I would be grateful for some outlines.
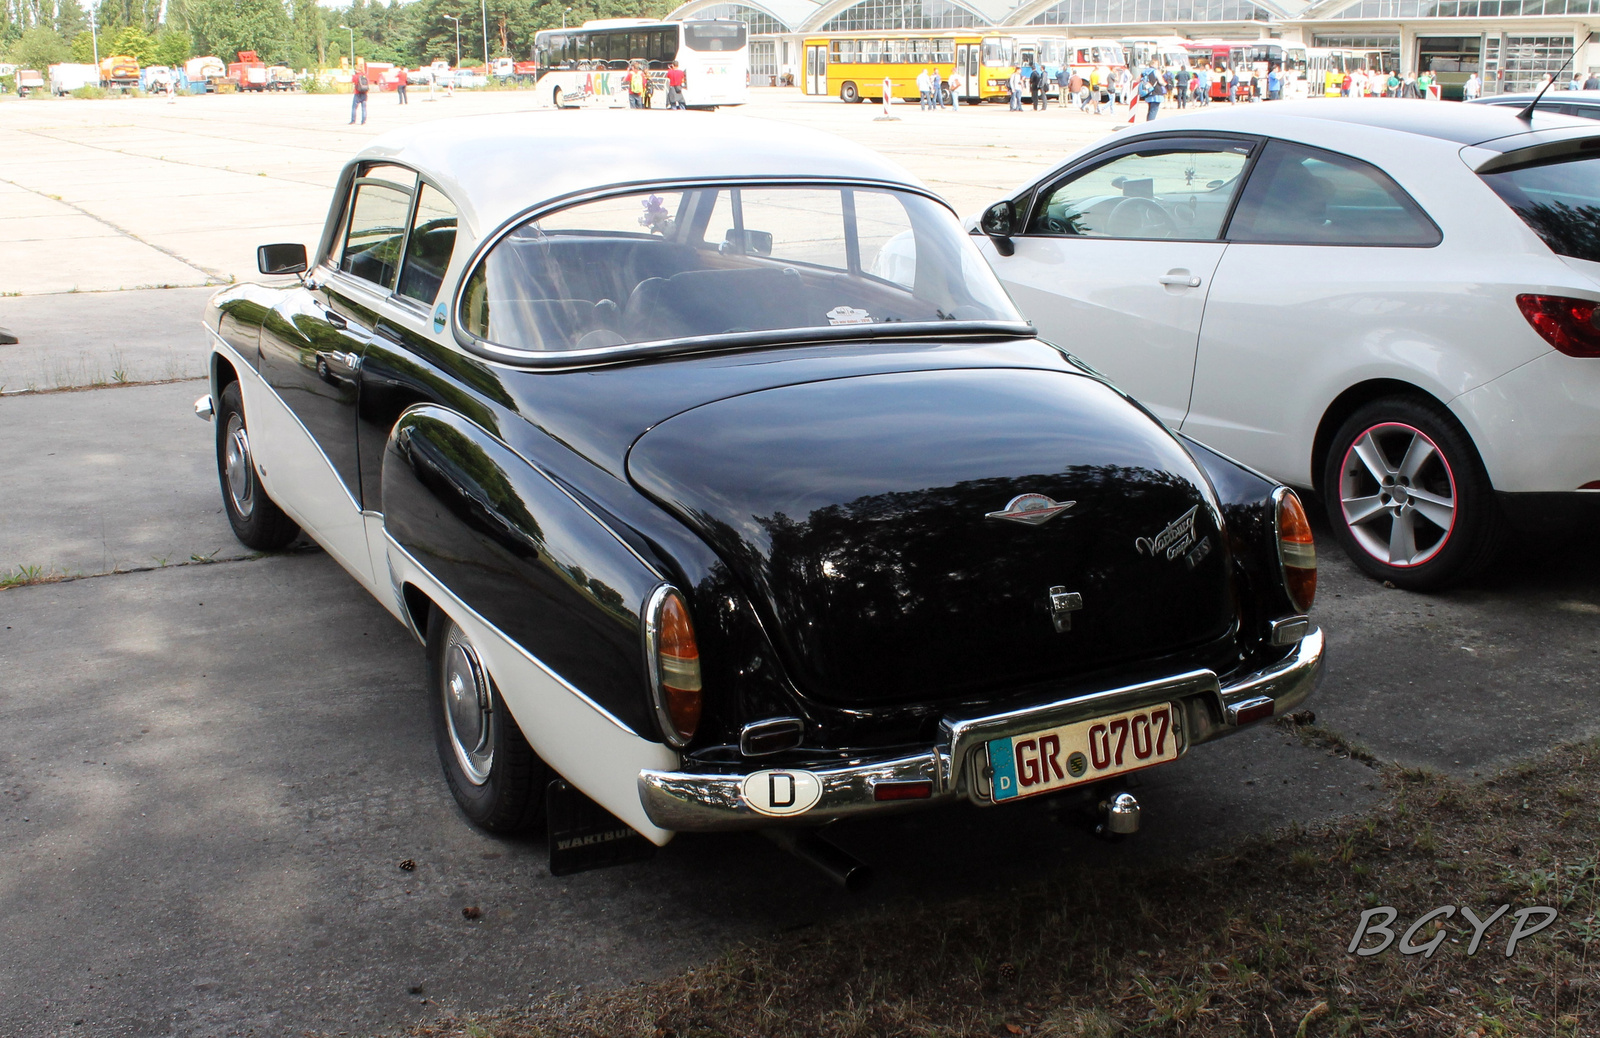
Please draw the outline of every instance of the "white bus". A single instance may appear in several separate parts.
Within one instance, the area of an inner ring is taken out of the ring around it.
[[[694,109],[746,103],[749,73],[749,53],[746,23],[734,20],[691,20],[664,22],[639,19],[610,19],[585,22],[581,27],[543,31],[535,35],[535,101],[539,107],[628,107],[626,75],[632,61],[644,61],[652,85],[651,106],[665,108],[668,65],[675,60],[685,74],[685,105]]]
[[[1175,37],[1132,37],[1119,40],[1126,54],[1128,66],[1137,74],[1149,69],[1173,70],[1190,67],[1190,53],[1186,45],[1190,41]]]
[[[1122,46],[1114,40],[1041,35],[1037,36],[1017,36],[1019,65],[1042,64],[1053,87],[1058,74],[1063,68],[1080,73],[1086,79],[1096,67],[1113,70],[1126,66],[1127,60]]]

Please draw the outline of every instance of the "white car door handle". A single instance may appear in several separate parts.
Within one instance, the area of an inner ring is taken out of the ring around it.
[[[1171,274],[1161,276],[1158,281],[1165,286],[1171,286],[1195,288],[1200,287],[1202,282],[1199,276]]]

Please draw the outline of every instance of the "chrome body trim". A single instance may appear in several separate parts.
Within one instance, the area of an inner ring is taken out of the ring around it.
[[[948,801],[961,797],[979,805],[991,804],[981,766],[989,739],[1023,733],[1162,702],[1176,702],[1182,709],[1180,757],[1193,745],[1242,730],[1233,722],[1239,708],[1264,698],[1273,702],[1272,717],[1296,709],[1317,687],[1323,674],[1325,639],[1320,629],[1311,628],[1283,659],[1223,684],[1212,670],[1196,670],[1162,679],[977,717],[943,719],[939,741],[921,752],[878,759],[865,758],[833,766],[759,770],[807,771],[821,782],[822,794],[811,810],[779,818],[757,813],[743,801],[742,784],[755,769],[640,771],[637,784],[644,811],[655,825],[672,831],[708,831],[765,828],[777,825],[818,825],[838,819]],[[932,781],[934,791],[929,799],[875,801],[872,787],[878,782]]]
[[[1301,615],[1273,620],[1269,626],[1269,641],[1271,645],[1281,647],[1295,644],[1304,638],[1311,629],[1311,622],[1307,616]]]
[[[460,598],[440,581],[385,529],[384,536],[389,550],[397,553],[419,572],[432,581],[432,586],[424,589],[429,594],[436,595],[460,613],[467,615],[487,629],[568,692],[628,735],[644,738],[631,727],[559,674]],[[391,568],[391,581],[395,577]]]
[[[201,420],[209,422],[214,418],[213,397],[208,393],[198,398],[194,404],[195,415]]]

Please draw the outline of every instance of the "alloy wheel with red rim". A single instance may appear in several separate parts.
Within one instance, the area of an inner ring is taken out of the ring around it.
[[[1343,518],[1350,533],[1360,547],[1378,561],[1400,568],[1419,566],[1434,558],[1448,543],[1458,518],[1458,499],[1455,475],[1437,443],[1419,428],[1402,422],[1383,422],[1365,430],[1353,440],[1341,464],[1338,491]]]

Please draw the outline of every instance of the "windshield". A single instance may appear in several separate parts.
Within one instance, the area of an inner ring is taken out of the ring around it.
[[[1585,156],[1484,174],[1483,179],[1544,241],[1556,254],[1600,263],[1600,180],[1600,157]]]
[[[747,29],[745,23],[736,21],[708,22],[684,22],[683,27],[684,42],[690,50],[705,52],[737,51],[746,45]]]
[[[1014,38],[1008,37],[990,38],[982,40],[982,62],[987,67],[1008,67],[1016,64],[1017,42]]]
[[[460,322],[472,334],[497,345],[530,352],[585,350],[658,341],[770,331],[933,322],[1002,322],[1020,324],[1023,320],[948,209],[917,194],[845,186],[724,186],[621,195],[573,206],[522,224],[492,248],[472,274],[461,297]]]

